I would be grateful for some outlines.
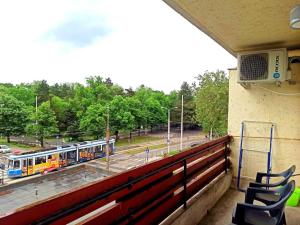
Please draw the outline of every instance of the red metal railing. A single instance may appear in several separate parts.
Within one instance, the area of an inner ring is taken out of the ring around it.
[[[158,223],[164,219],[180,206],[185,205],[187,200],[202,188],[228,168],[229,164],[227,157],[229,153],[228,143],[230,142],[230,137],[226,136],[204,144],[178,154],[122,173],[71,191],[20,209],[12,213],[0,218],[0,224],[27,224],[31,223],[44,224],[65,224],[80,218],[80,224],[114,224],[118,223],[123,224],[133,223],[140,224],[153,224]]]

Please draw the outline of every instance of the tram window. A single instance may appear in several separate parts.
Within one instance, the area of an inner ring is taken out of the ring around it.
[[[65,158],[65,154],[64,153],[60,153],[59,156],[60,160],[64,160]]]
[[[51,159],[52,159],[52,155],[48,155],[48,160]]]
[[[33,164],[33,159],[28,159],[28,166],[32,166]]]
[[[76,157],[76,151],[69,151],[71,152],[67,152],[67,159],[75,159]]]
[[[9,168],[13,168],[13,160],[9,160],[8,167]]]
[[[15,161],[14,162],[14,169],[16,169],[20,168],[20,162],[21,161],[17,160]]]
[[[46,161],[46,156],[41,156],[43,157],[37,157],[36,156],[35,161],[36,166],[38,164],[45,163]]]
[[[23,167],[27,167],[27,160],[25,158],[23,161]]]

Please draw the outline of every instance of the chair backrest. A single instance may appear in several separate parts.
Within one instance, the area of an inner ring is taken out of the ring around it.
[[[269,205],[268,207],[271,215],[276,215],[274,216],[279,223],[281,221],[284,210],[285,205],[289,197],[291,196],[295,189],[295,181],[293,180],[291,181],[279,189],[280,193],[281,193],[281,197],[279,201],[272,205]]]
[[[284,179],[278,182],[274,183],[273,184],[277,186],[283,185],[287,184],[290,178],[294,173],[296,169],[296,166],[294,165],[292,166],[288,169],[287,170],[280,173],[278,175],[282,176]]]
[[[287,170],[282,172],[281,175],[286,178],[290,178],[292,176],[296,169],[296,166],[294,165],[292,166],[288,169]]]

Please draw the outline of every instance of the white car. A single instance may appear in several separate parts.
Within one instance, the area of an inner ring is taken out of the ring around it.
[[[4,145],[0,145],[0,153],[10,153],[11,151],[11,150],[8,146]]]

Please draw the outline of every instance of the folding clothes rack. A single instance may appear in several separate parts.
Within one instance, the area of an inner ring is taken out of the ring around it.
[[[273,135],[275,124],[271,122],[257,121],[243,121],[241,122],[240,139],[240,145],[239,156],[238,167],[237,186],[238,190],[245,192],[245,190],[240,187],[241,169],[242,171],[243,165],[243,153],[244,151],[251,152],[258,152],[263,154],[267,154],[267,172],[268,174],[271,173],[272,167],[272,149]],[[244,140],[243,139],[247,136],[244,136],[244,132],[247,124],[250,124],[248,123],[257,124],[261,124],[270,125],[269,147],[268,151],[254,149],[244,148],[243,143]],[[269,183],[269,178],[267,178],[267,183]]]

